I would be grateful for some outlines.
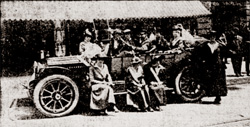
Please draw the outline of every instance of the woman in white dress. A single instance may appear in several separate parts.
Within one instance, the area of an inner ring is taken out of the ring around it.
[[[79,44],[79,52],[81,55],[82,56],[87,58],[91,58],[98,54],[100,54],[102,51],[101,47],[98,45],[94,43],[91,43],[92,36],[91,32],[87,29],[86,29],[84,34],[85,38],[84,36],[84,41]]]

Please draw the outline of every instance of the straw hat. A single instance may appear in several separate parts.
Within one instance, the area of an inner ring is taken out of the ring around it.
[[[115,29],[113,34],[122,34],[122,31],[119,29]]]
[[[131,33],[131,30],[129,29],[127,29],[122,32],[124,33]]]
[[[90,29],[86,29],[84,32],[84,35],[87,36],[92,37],[92,33],[88,30]]]
[[[182,28],[180,26],[176,25],[175,24],[172,28],[173,32],[175,30],[180,30],[181,32]]]

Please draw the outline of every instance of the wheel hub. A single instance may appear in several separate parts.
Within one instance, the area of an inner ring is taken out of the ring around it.
[[[60,100],[62,96],[58,93],[55,93],[55,97],[54,95],[55,100]]]

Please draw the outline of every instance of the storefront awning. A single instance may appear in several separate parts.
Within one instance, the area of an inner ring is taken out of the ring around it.
[[[115,19],[119,18],[123,19],[130,18],[164,18],[187,17],[193,17],[209,15],[211,14],[203,5],[200,1],[13,1],[5,1],[1,3],[2,19],[13,19],[20,20],[18,19],[27,20],[31,19],[34,20],[79,20],[83,20],[91,22],[95,19]]]

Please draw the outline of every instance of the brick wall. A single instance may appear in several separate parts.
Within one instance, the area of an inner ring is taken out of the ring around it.
[[[197,18],[197,34],[202,36],[206,36],[209,32],[211,30],[212,22],[211,18],[209,17],[201,17]]]
[[[211,16],[206,16],[204,17],[199,17],[196,19],[197,23],[197,34],[202,36],[206,36],[209,32],[211,30],[212,24]],[[201,2],[211,13],[211,9],[212,3],[211,1],[201,1]]]

